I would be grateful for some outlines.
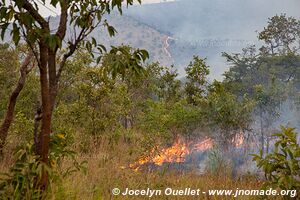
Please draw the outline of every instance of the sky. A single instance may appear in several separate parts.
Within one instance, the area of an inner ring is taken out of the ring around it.
[[[46,0],[46,4],[44,6],[43,3],[40,1],[42,0],[35,0],[35,1],[39,6],[41,13],[43,17],[54,16],[58,15],[60,12],[60,8],[58,5],[56,8],[50,5],[50,0]],[[160,3],[172,1],[175,1],[173,0],[142,0],[142,4],[143,4]],[[138,4],[137,1],[136,4]]]

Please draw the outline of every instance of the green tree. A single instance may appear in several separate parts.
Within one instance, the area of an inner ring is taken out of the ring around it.
[[[282,104],[287,101],[294,103],[298,97],[299,87],[299,72],[300,68],[299,43],[299,21],[292,17],[286,17],[286,15],[275,16],[269,19],[268,24],[258,36],[265,44],[258,51],[254,45],[243,49],[241,53],[235,54],[231,54],[223,53],[223,55],[231,66],[230,70],[224,74],[225,78],[224,83],[228,89],[241,98],[245,94],[257,102],[255,110],[255,114],[260,125],[261,144],[263,150],[268,152],[270,135],[268,133],[274,122],[278,119]]]
[[[101,1],[84,1],[74,0],[70,1],[60,0],[51,1],[50,5],[54,7],[60,6],[60,12],[59,23],[57,27],[50,27],[50,22],[41,15],[38,4],[27,0],[20,0],[8,1],[2,0],[0,3],[0,17],[1,37],[4,38],[5,33],[9,31],[9,27],[11,24],[11,31],[12,39],[17,46],[22,36],[27,45],[31,48],[39,69],[40,82],[41,108],[42,113],[41,118],[41,127],[40,132],[36,138],[36,149],[42,163],[49,165],[49,146],[51,130],[52,114],[55,107],[56,99],[58,92],[58,84],[61,78],[61,74],[67,61],[80,46],[84,46],[93,56],[93,47],[97,49],[101,53],[106,49],[93,38],[89,40],[88,37],[95,28],[101,25],[107,28],[110,36],[114,35],[116,30],[104,19],[104,15],[110,13],[112,9],[117,8],[120,13],[122,13],[122,0]],[[133,58],[131,54],[125,54],[131,64],[140,64],[148,55],[143,51],[134,52]],[[66,42],[67,50],[59,59],[57,55],[65,39],[67,31],[67,26],[74,27],[73,37]],[[48,174],[44,170],[40,182],[40,188],[45,189],[48,184]],[[123,49],[114,48],[112,53],[119,54],[127,53]],[[126,5],[133,5],[133,0],[127,0]],[[96,60],[100,63],[101,56]],[[117,65],[112,67],[118,69]],[[41,2],[45,5],[45,0]]]
[[[267,47],[263,46],[262,49],[271,53],[272,54],[278,53],[281,54],[285,54],[293,52],[297,52],[299,50],[300,34],[300,21],[292,17],[288,17],[284,14],[280,14],[282,15],[277,15],[269,19],[267,27],[264,28],[264,30],[260,32],[258,38],[266,43]]]
[[[186,76],[187,81],[185,85],[185,94],[186,92],[188,102],[192,104],[196,104],[197,99],[202,98],[204,95],[207,89],[208,82],[207,77],[209,73],[209,66],[207,66],[205,60],[207,59],[202,59],[197,56],[194,56],[192,61],[185,70],[187,75]]]
[[[282,102],[285,98],[281,96],[284,93],[282,92],[283,88],[282,88],[274,82],[273,83],[269,88],[265,88],[261,85],[256,85],[254,86],[255,90],[256,93],[254,98],[256,102],[256,107],[254,111],[257,115],[259,117],[261,141],[261,147],[264,154],[265,150],[268,154],[269,148],[270,134],[267,134],[271,131],[268,129],[270,129],[275,121],[279,118],[280,114],[280,110]]]
[[[182,81],[178,80],[178,73],[175,69],[174,71],[174,66],[172,66],[169,68],[165,67],[161,69],[161,72],[159,76],[159,84],[157,93],[160,100],[164,100],[168,102],[176,102],[180,99],[182,95],[181,90],[181,82]]]
[[[220,82],[214,80],[213,85],[209,86],[208,94],[206,98],[202,100],[201,105],[202,112],[208,127],[210,127],[215,135],[216,139],[223,145],[227,148],[227,144],[231,144],[237,134],[245,133],[245,131],[250,130],[251,121],[252,117],[251,115],[255,104],[255,102],[245,96],[241,99],[226,89],[224,85]]]

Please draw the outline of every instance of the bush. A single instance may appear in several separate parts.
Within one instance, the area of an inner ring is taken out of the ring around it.
[[[252,155],[254,156],[253,160],[256,161],[258,167],[262,169],[264,172],[267,180],[264,187],[273,187],[284,190],[293,190],[300,191],[300,148],[297,142],[297,133],[294,128],[289,128],[281,127],[282,130],[281,133],[275,134],[273,135],[279,138],[278,139],[275,144],[275,150],[264,157],[263,158],[263,153],[261,150],[260,155]]]
[[[46,165],[39,161],[38,157],[34,155],[34,149],[32,145],[28,144],[25,147],[21,148],[16,151],[16,162],[13,166],[8,173],[1,174],[0,179],[0,199],[43,199],[42,191],[38,189],[37,182],[41,178],[42,170],[44,169],[51,173],[50,169]]]
[[[16,161],[14,165],[10,169],[8,173],[0,173],[0,200],[9,199],[23,200],[46,199],[51,191],[51,186],[54,182],[58,183],[74,172],[81,170],[85,170],[84,163],[85,165],[85,161],[80,163],[76,161],[76,153],[71,150],[70,149],[67,142],[68,139],[66,135],[62,133],[57,134],[53,133],[51,137],[49,159],[50,166],[41,162],[39,158],[35,152],[35,146],[31,143],[25,143],[18,147],[15,153]],[[39,185],[38,184],[42,174],[43,169],[47,171],[49,178],[49,187],[48,188],[49,192],[45,192],[39,189]],[[72,162],[69,167],[62,167],[62,160],[67,159]]]

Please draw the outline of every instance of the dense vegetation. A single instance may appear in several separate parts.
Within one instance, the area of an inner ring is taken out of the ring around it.
[[[222,82],[208,79],[210,69],[205,59],[195,56],[185,70],[186,74],[185,79],[179,79],[177,71],[171,66],[162,66],[158,63],[145,63],[149,56],[147,51],[133,48],[128,46],[112,47],[108,50],[93,38],[87,41],[88,35],[104,14],[108,14],[116,6],[121,13],[121,1],[115,0],[112,4],[106,3],[99,5],[93,1],[82,2],[78,1],[51,1],[52,5],[60,4],[62,11],[61,22],[55,35],[50,31],[48,22],[38,17],[35,8],[29,2],[15,1],[15,7],[7,7],[4,3],[0,3],[0,24],[3,35],[9,23],[13,23],[12,38],[17,47],[6,44],[0,45],[0,78],[1,160],[0,169],[6,173],[1,175],[0,190],[1,199],[38,199],[42,198],[65,199],[106,199],[110,197],[110,190],[115,187],[154,187],[177,186],[178,182],[183,186],[193,185],[205,189],[209,187],[228,188],[256,188],[262,185],[255,175],[242,175],[237,179],[233,176],[229,165],[222,163],[204,175],[195,177],[194,172],[140,171],[136,172],[129,168],[129,164],[152,151],[172,144],[176,139],[181,138],[188,140],[209,137],[216,141],[215,153],[218,149],[219,158],[234,145],[236,136],[241,134],[248,139],[244,142],[260,141],[261,154],[254,157],[267,176],[267,182],[279,188],[299,189],[299,146],[294,129],[283,129],[283,134],[276,135],[281,139],[275,146],[290,152],[289,156],[281,157],[282,161],[292,159],[292,167],[276,175],[276,163],[271,163],[281,153],[276,149],[273,154],[268,154],[272,149],[272,134],[287,105],[298,111],[300,83],[300,21],[284,15],[272,17],[266,27],[258,36],[265,44],[258,49],[253,46],[247,47],[239,54],[223,53],[231,67]],[[62,44],[66,30],[68,16],[81,33],[64,49]],[[115,29],[104,20],[104,25],[112,37],[115,33]],[[286,171],[292,177],[283,180],[277,177],[287,177]],[[282,181],[288,182],[291,187],[283,187]],[[21,36],[25,38],[24,44],[19,44]],[[99,49],[100,57],[94,51]],[[291,149],[285,149],[288,145],[292,145]]]

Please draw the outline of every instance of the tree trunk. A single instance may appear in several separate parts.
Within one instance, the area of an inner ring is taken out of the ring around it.
[[[28,66],[33,56],[32,52],[29,52],[29,53],[23,62],[20,68],[20,75],[19,79],[15,88],[10,96],[8,105],[4,120],[0,128],[0,155],[2,155],[4,146],[5,144],[9,129],[13,120],[14,115],[14,111],[17,99],[25,84],[26,78],[26,76],[29,72]]]
[[[270,139],[271,138],[267,137],[266,146],[266,154],[270,153],[269,152],[270,140]]]
[[[260,125],[261,139],[261,148],[263,156],[264,154],[264,150],[265,152],[264,148],[265,146],[264,141],[265,139],[263,125],[263,115],[261,110],[260,115]],[[261,107],[260,109],[262,109]]]
[[[48,66],[49,72],[48,70],[49,84],[49,91],[51,107],[51,113],[54,109],[55,105],[55,101],[57,94],[58,89],[57,86],[58,82],[56,76],[56,50],[48,50]]]
[[[39,137],[38,145],[39,144],[37,149],[38,151],[38,155],[39,155],[42,162],[47,165],[49,164],[49,160],[48,156],[49,150],[50,137],[51,129],[51,118],[52,114],[50,94],[47,69],[48,61],[48,49],[44,44],[40,44],[40,80],[41,90],[42,110],[41,131]],[[40,182],[40,188],[41,190],[45,190],[47,188],[48,184],[48,174],[45,168],[42,172],[42,176]]]

